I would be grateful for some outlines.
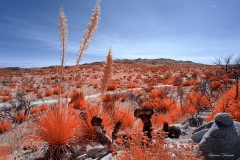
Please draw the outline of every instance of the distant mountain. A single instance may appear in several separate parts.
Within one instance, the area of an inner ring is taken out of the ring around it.
[[[205,64],[195,63],[191,61],[176,60],[170,59],[158,58],[160,59],[145,59],[147,58],[143,59],[139,58],[137,59],[132,60],[126,59],[117,59],[113,61],[116,63],[128,63],[132,64],[134,63],[145,64],[143,63],[148,64],[156,65],[163,64],[192,64],[203,65]]]

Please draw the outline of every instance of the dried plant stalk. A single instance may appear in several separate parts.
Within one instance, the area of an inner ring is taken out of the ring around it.
[[[65,13],[63,12],[63,8],[60,9],[59,18],[59,30],[60,30],[59,34],[61,50],[61,61],[60,74],[60,78],[58,91],[59,91],[58,101],[58,105],[60,106],[61,100],[61,93],[62,83],[62,79],[64,72],[64,66],[65,56],[67,52],[66,53],[67,44],[68,28],[67,19]]]
[[[112,57],[112,53],[111,46],[108,52],[108,54],[106,58],[106,65],[105,65],[103,78],[101,80],[101,95],[100,106],[99,111],[101,114],[102,110],[102,100],[105,92],[107,88],[108,83],[112,75],[112,66],[113,62]]]
[[[66,106],[68,105],[68,101],[71,90],[72,85],[73,81],[74,78],[75,80],[76,72],[77,68],[84,54],[88,48],[89,46],[90,41],[91,41],[94,34],[97,30],[97,26],[99,22],[100,18],[100,0],[98,0],[96,3],[95,8],[93,12],[92,17],[90,19],[90,23],[88,23],[88,28],[84,33],[84,34],[83,38],[80,43],[80,49],[78,50],[76,63],[73,70],[73,76],[69,84],[69,86],[67,94]]]

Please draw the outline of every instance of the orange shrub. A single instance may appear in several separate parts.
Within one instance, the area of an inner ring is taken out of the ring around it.
[[[189,94],[186,98],[186,102],[183,104],[182,111],[183,114],[190,114],[192,115],[202,111],[204,111],[203,108],[205,109],[209,109],[210,103],[209,105],[209,101],[206,99],[205,95],[204,97],[201,93],[195,92],[193,92]]]
[[[117,84],[113,83],[109,83],[107,87],[107,90],[116,90],[117,88]]]
[[[12,124],[9,122],[3,122],[5,123],[0,123],[0,133],[3,133],[12,129]]]
[[[112,95],[110,94],[106,94],[105,96],[104,94],[102,101],[104,102],[108,102],[112,101]]]
[[[9,159],[10,155],[11,151],[10,153],[10,148],[7,146],[0,146],[0,160],[5,160]]]
[[[153,123],[153,127],[158,128],[162,126],[164,122],[169,122],[167,123],[172,124],[172,121],[168,114],[167,115],[163,115],[162,114],[158,115],[153,115],[151,119],[152,123]]]
[[[143,102],[141,106],[142,107],[149,107],[154,109],[158,112],[160,113],[164,113],[164,114],[171,111],[172,110],[176,108],[176,103],[174,101],[167,99],[154,98],[153,100]]]
[[[236,100],[234,100],[235,96],[235,92],[236,86],[233,87],[225,92],[226,93],[222,96],[218,102],[217,106],[214,109],[212,113],[210,113],[206,119],[209,121],[214,119],[214,116],[218,113],[222,112],[226,112],[232,115],[233,120],[240,122],[240,98],[239,98]],[[239,87],[239,95],[240,93],[240,85]]]
[[[21,123],[28,120],[28,116],[27,115],[23,115],[25,114],[21,112],[19,114],[17,113],[13,115],[15,123],[16,122],[17,123]]]
[[[36,107],[35,108],[31,108],[30,113],[32,114],[36,114],[37,116],[40,112],[40,108]]]
[[[122,109],[119,109],[115,111],[113,116],[113,120],[117,122],[117,121],[121,121],[122,122],[121,127],[121,129],[131,128],[132,127],[135,120],[135,118],[133,113],[134,112],[130,110],[125,108],[120,108]]]
[[[92,117],[100,114],[97,106],[93,106],[89,108],[88,108],[84,114],[81,114],[80,121],[81,119],[81,130],[83,131],[81,135],[79,137],[79,142],[84,143],[82,144],[90,143],[96,140],[96,136],[94,131],[95,127],[91,125],[91,123]],[[103,113],[100,115],[102,118],[102,123],[108,135],[111,135],[111,133],[113,129],[113,124],[112,119],[109,114]]]
[[[94,86],[94,89],[98,89],[98,85],[96,83]]]
[[[83,93],[78,91],[74,92],[70,95],[71,100],[69,104],[69,106],[74,108],[77,109],[84,110],[90,106],[90,104],[85,102],[85,97]]]
[[[165,85],[171,85],[173,83],[172,80],[166,79],[167,80],[162,80],[161,83]]]
[[[42,112],[44,111],[47,111],[48,110],[48,106],[46,105],[42,105],[41,104],[40,109]]]
[[[37,94],[37,98],[43,98],[43,94],[42,94],[38,92]]]
[[[218,81],[212,81],[211,85],[210,86],[211,90],[216,91],[214,90],[218,90],[221,86],[221,83]]]
[[[53,91],[51,90],[49,90],[45,92],[45,96],[47,96],[48,97],[53,95]]]
[[[82,88],[82,84],[81,83],[77,83],[76,86],[78,88]]]
[[[31,87],[25,89],[26,92],[30,92],[35,91],[35,88],[29,88]]]
[[[191,80],[189,81],[184,81],[181,85],[181,86],[185,86],[198,85],[201,83],[196,80]]]
[[[133,88],[136,88],[137,86],[137,85],[133,83],[126,86],[127,89]]]
[[[59,93],[59,88],[54,88],[53,90],[53,94],[56,95],[60,94]],[[65,91],[65,89],[63,88],[61,88],[61,93],[62,95]]]
[[[183,116],[181,110],[181,108],[180,107],[176,107],[175,109],[169,112],[169,114],[168,114],[172,123],[181,123],[181,119]]]
[[[209,81],[219,81],[219,78],[215,76],[213,76],[209,78]]]

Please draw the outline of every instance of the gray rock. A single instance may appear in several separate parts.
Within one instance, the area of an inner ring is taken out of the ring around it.
[[[240,122],[238,122],[234,121],[234,125],[237,132],[238,136],[240,136]]]
[[[89,150],[88,149],[87,154],[88,158],[99,158],[104,156],[108,154],[109,153],[107,149],[103,148],[93,148]]]
[[[214,122],[215,121],[212,121],[199,127],[191,134],[195,134],[195,133],[200,131],[204,129],[210,129],[212,126]]]
[[[209,129],[210,128],[205,128],[207,129],[203,129],[193,134],[191,138],[195,143],[199,143],[202,139],[204,135]]]
[[[205,156],[205,160],[235,160],[240,157],[240,141],[239,130],[237,132],[236,127],[239,129],[239,123],[233,123],[233,121],[231,115],[227,113],[220,113],[215,116],[215,122],[212,126],[204,135],[201,141],[200,140],[200,145],[199,149],[203,154],[201,155]]]

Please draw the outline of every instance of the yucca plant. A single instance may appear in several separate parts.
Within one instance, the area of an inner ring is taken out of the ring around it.
[[[52,159],[56,160],[61,159],[60,157],[60,153],[69,153],[70,151],[69,149],[71,145],[72,145],[78,142],[78,138],[81,133],[80,129],[81,127],[81,123],[79,117],[76,115],[72,115],[66,107],[57,106],[50,110],[45,114],[40,117],[39,120],[35,122],[36,131],[35,134],[34,138],[41,141],[45,142],[46,146],[45,147],[46,151],[45,158],[48,159]]]
[[[50,110],[50,109],[44,114],[40,116],[38,120],[34,122],[35,129],[35,133],[32,137],[36,140],[40,141],[45,142],[45,159],[49,159],[56,160],[62,159],[61,157],[61,153],[67,153],[71,152],[71,145],[79,142],[79,137],[84,135],[81,131],[83,126],[80,120],[79,116],[72,114],[72,111],[68,108],[68,104],[69,94],[70,93],[73,80],[76,74],[76,70],[79,63],[82,58],[84,53],[87,49],[94,33],[96,32],[97,25],[99,21],[100,13],[100,9],[99,0],[98,0],[89,24],[88,23],[88,28],[84,33],[84,37],[80,44],[80,48],[78,52],[78,57],[75,65],[73,71],[73,78],[71,78],[68,89],[66,103],[62,104],[61,95],[62,79],[64,72],[63,73],[65,54],[66,54],[67,40],[68,31],[67,30],[67,20],[62,7],[59,15],[60,43],[61,41],[61,64],[60,77],[59,88],[58,105]]]

